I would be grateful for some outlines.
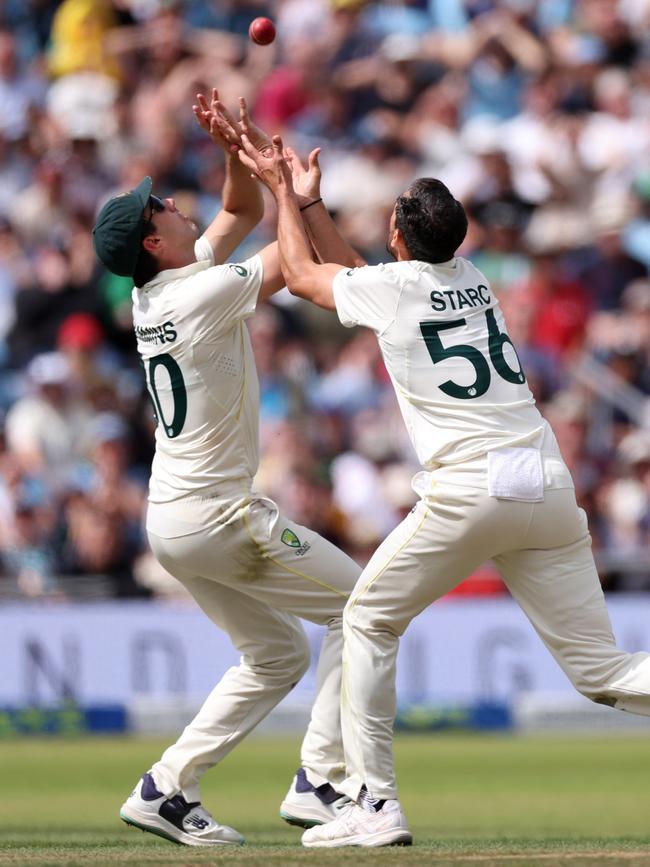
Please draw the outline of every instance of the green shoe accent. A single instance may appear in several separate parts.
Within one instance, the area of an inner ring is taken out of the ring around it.
[[[280,811],[279,816],[290,825],[300,827],[307,829],[323,824],[323,822],[316,820],[309,820],[299,819],[283,811]]]
[[[178,845],[184,845],[178,840],[177,840],[160,829],[145,826],[124,815],[120,811],[120,817],[126,824],[139,829],[145,832],[151,833]]]

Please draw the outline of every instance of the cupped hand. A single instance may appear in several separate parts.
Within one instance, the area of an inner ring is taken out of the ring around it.
[[[307,169],[292,147],[285,147],[284,152],[285,160],[290,168],[294,192],[298,196],[300,205],[305,205],[320,197],[321,170],[319,164],[320,147],[312,150],[308,157],[308,164]]]
[[[250,171],[276,195],[282,190],[293,191],[291,171],[283,155],[284,148],[281,137],[277,135],[272,138],[271,146],[261,151],[254,147],[251,141],[245,133],[241,135],[241,147],[238,154],[241,161]]]

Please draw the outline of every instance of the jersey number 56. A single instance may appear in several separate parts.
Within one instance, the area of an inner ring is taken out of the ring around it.
[[[466,325],[466,318],[444,322],[420,322],[420,329],[432,361],[435,364],[452,357],[463,357],[474,367],[476,378],[470,386],[461,385],[451,380],[447,380],[438,386],[447,395],[461,399],[470,399],[480,397],[488,390],[491,380],[490,365],[480,350],[470,344],[456,344],[444,347],[439,333]],[[500,332],[493,309],[487,309],[485,313],[488,331],[488,347],[489,355],[495,370],[503,379],[511,383],[522,384],[526,379],[514,346],[506,332]],[[519,370],[512,370],[504,356],[504,345],[510,345],[519,365]]]

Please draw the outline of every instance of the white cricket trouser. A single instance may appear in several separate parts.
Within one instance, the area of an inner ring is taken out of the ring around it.
[[[585,513],[577,507],[569,472],[558,457],[545,458],[545,471],[553,486],[545,491],[545,502],[531,503],[497,499],[488,495],[485,466],[467,464],[454,470],[440,469],[429,474],[430,485],[416,507],[381,544],[362,573],[344,612],[342,723],[348,778],[337,788],[355,799],[363,783],[374,798],[397,798],[392,753],[392,734],[396,709],[395,670],[399,639],[414,616],[457,585],[485,561],[492,559],[503,576],[509,590],[576,689],[593,701],[636,713],[650,715],[650,654],[617,650],[593,558]]]
[[[200,800],[199,781],[202,774],[231,751],[298,682],[309,666],[309,645],[299,617],[327,626],[317,669],[317,691],[310,722],[301,750],[301,761],[315,783],[336,783],[346,776],[340,722],[340,703],[343,608],[361,570],[353,560],[316,533],[284,518],[271,500],[251,494],[250,499],[232,498],[186,497],[181,503],[150,506],[147,523],[150,545],[159,562],[186,587],[213,622],[226,631],[241,654],[241,664],[228,670],[175,744],[169,747],[153,768],[155,783],[168,798],[181,791],[189,801]]]

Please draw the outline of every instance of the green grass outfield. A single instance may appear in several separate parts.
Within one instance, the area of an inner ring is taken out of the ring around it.
[[[208,851],[178,847],[127,827],[117,817],[119,807],[140,774],[158,757],[164,745],[161,741],[107,738],[0,741],[0,864],[27,865],[242,865],[345,865],[382,867],[408,865],[504,867],[650,865],[650,737],[578,738],[432,735],[399,737],[395,747],[401,798],[416,840],[412,848],[369,850],[302,850],[299,831],[280,821],[277,810],[295,769],[298,743],[292,739],[252,739],[239,747],[219,768],[206,774],[203,788],[205,805],[222,821],[239,829],[248,838],[246,847]]]

